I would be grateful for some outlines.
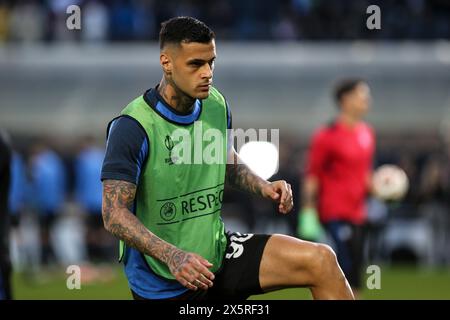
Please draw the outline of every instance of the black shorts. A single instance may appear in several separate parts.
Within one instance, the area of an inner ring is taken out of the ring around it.
[[[243,300],[252,295],[263,293],[259,280],[259,270],[265,246],[271,235],[259,234],[245,234],[226,232],[227,242],[227,247],[221,268],[215,274],[214,286],[207,290],[188,291],[179,296],[173,298],[168,300],[212,300],[235,299]],[[132,291],[133,298],[137,300],[147,300],[137,295]]]

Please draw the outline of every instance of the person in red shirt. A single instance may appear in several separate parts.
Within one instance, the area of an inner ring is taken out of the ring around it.
[[[375,135],[373,129],[362,120],[369,109],[371,99],[369,87],[366,82],[360,79],[343,79],[337,85],[334,93],[339,112],[337,118],[331,123],[317,130],[313,136],[308,157],[305,177],[302,188],[302,208],[300,215],[306,215],[317,212],[321,223],[334,243],[339,263],[356,294],[361,285],[361,271],[363,259],[364,235],[364,225],[366,221],[366,198],[371,189],[372,164],[375,148]]]

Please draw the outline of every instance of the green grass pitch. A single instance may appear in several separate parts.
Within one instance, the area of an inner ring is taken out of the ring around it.
[[[14,273],[13,278],[14,299],[62,299],[66,300],[79,299],[131,299],[130,291],[121,267],[117,265],[112,268],[112,276],[109,280],[95,281],[89,284],[82,284],[80,290],[75,289],[69,290],[66,285],[67,274],[64,269],[42,272],[31,278],[22,273]],[[361,299],[450,299],[450,269],[423,269],[411,267],[398,267],[381,267],[381,289],[366,289],[362,291]],[[251,297],[252,300],[262,299],[267,300],[283,300],[312,299],[308,289],[296,288],[277,291],[261,295]]]

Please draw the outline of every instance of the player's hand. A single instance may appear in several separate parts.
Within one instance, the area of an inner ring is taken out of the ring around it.
[[[214,275],[208,268],[212,268],[212,264],[205,259],[195,253],[191,253],[180,250],[178,250],[173,256],[168,265],[171,273],[173,274],[177,281],[190,290],[194,290],[201,289],[206,290],[213,285]]]
[[[262,188],[262,193],[263,197],[268,198],[280,204],[278,208],[280,213],[287,214],[292,210],[293,206],[293,199],[291,185],[283,180],[280,180],[269,183]]]

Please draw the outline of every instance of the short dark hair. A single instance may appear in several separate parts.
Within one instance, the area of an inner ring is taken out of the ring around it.
[[[166,43],[172,43],[179,44],[182,42],[190,43],[191,42],[208,43],[215,38],[214,32],[204,23],[194,18],[182,16],[183,17],[178,17],[172,18],[162,23],[160,32],[159,37],[160,48],[163,49]]]
[[[334,87],[333,95],[335,102],[339,105],[344,95],[354,90],[357,85],[366,83],[365,79],[359,78],[345,78],[337,81]]]

